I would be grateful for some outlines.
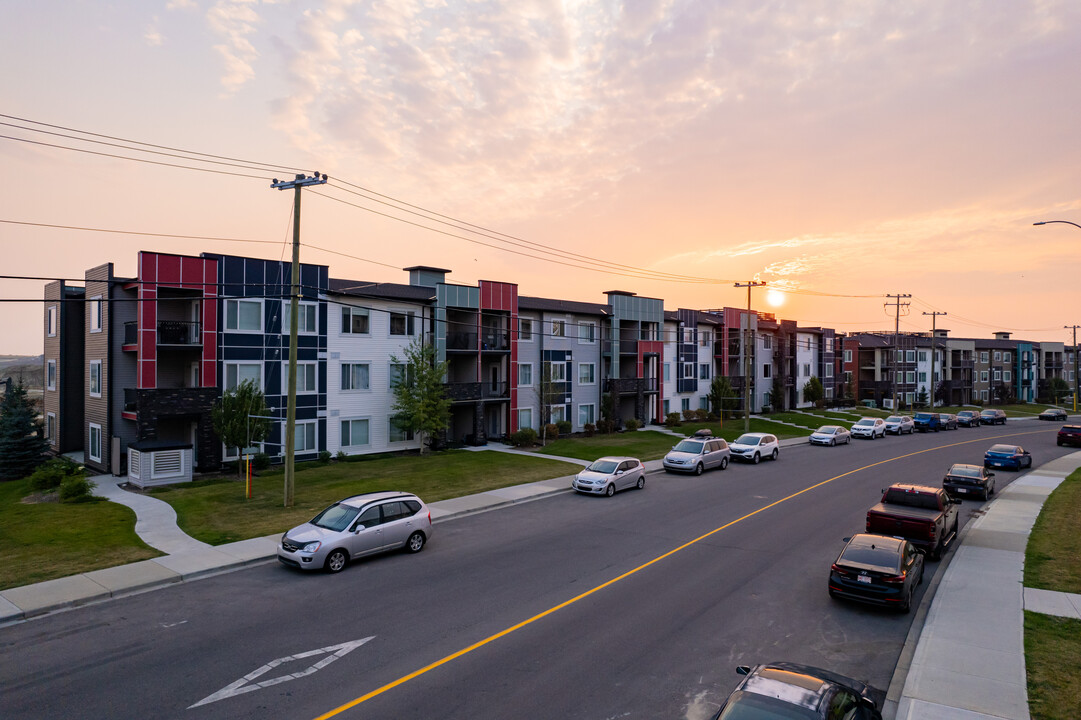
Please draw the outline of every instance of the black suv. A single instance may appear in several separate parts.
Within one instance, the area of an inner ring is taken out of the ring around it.
[[[971,427],[977,427],[981,424],[979,411],[964,410],[957,413],[957,422],[958,426]]]
[[[1063,425],[1058,432],[1057,437],[1057,445],[1061,446],[1068,445],[1081,447],[1081,425]]]
[[[1006,424],[1007,418],[1004,411],[997,409],[985,409],[980,414],[980,423],[983,425],[989,425]]]

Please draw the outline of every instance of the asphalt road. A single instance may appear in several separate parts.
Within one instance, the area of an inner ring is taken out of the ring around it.
[[[887,687],[910,626],[911,616],[829,600],[826,590],[828,568],[848,535],[862,530],[866,510],[892,481],[937,482],[951,462],[982,462],[983,451],[994,442],[1017,442],[1032,450],[1037,465],[1072,451],[1054,446],[1058,424],[1030,422],[852,443],[850,447],[785,447],[778,462],[732,466],[697,477],[651,474],[644,491],[630,490],[609,498],[568,494],[442,523],[430,545],[419,555],[392,554],[352,565],[339,575],[301,574],[273,563],[49,616],[0,630],[0,717],[9,718],[485,718],[706,718],[737,683],[734,666],[781,659],[820,665]],[[966,500],[961,520],[966,523],[982,504]],[[998,472],[998,487],[1004,487],[1015,474]]]

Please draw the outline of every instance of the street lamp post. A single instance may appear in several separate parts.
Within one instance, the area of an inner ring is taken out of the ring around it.
[[[1074,334],[1073,350],[1074,362],[1074,379],[1073,410],[1076,414],[1078,407],[1079,384],[1081,384],[1081,373],[1079,373],[1079,356],[1080,354],[1076,339],[1076,335],[1077,325],[1073,326]],[[1072,221],[1056,220],[1050,221],[1039,221],[1032,224],[1038,226],[1055,223],[1067,224],[1081,229],[1081,225]]]

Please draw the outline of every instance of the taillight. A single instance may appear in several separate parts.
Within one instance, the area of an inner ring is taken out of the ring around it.
[[[883,582],[888,583],[903,583],[906,578],[906,573],[902,572],[901,574],[893,576],[888,576],[881,578]]]
[[[931,540],[934,540],[936,536],[937,530],[936,526],[932,523],[931,523],[930,527],[930,531],[929,535]]]
[[[831,567],[831,571],[837,573],[841,575],[847,575],[848,571],[835,563]]]
[[[431,514],[429,510],[428,515],[429,526],[430,525],[432,524],[431,518]]]

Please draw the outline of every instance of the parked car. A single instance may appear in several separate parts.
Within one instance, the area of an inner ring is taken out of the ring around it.
[[[645,486],[645,469],[640,460],[630,457],[616,457],[611,456],[600,458],[578,473],[572,481],[572,488],[581,493],[613,496],[617,491],[633,487],[641,489]]]
[[[1038,419],[1050,421],[1066,421],[1068,418],[1068,414],[1064,409],[1056,408],[1049,408],[1038,414]]]
[[[957,422],[958,426],[969,427],[977,427],[981,424],[979,411],[964,410],[957,413]]]
[[[949,413],[939,413],[939,418],[940,428],[944,430],[954,430],[958,429],[958,423],[957,416]]]
[[[897,435],[912,434],[915,429],[913,417],[905,415],[894,415],[886,418],[884,422],[886,427],[886,432]]]
[[[966,496],[979,495],[986,502],[995,492],[994,473],[981,466],[966,464],[954,464],[948,470],[943,480],[943,488],[952,496]]]
[[[1062,446],[1068,445],[1081,447],[1081,425],[1074,425],[1063,425],[1059,430],[1057,434],[1057,445]]]
[[[404,548],[412,554],[421,551],[433,533],[430,511],[420,498],[410,493],[390,491],[367,493],[346,498],[327,507],[311,520],[284,533],[277,548],[277,557],[283,564],[305,570],[325,569],[333,573],[339,572],[351,561],[367,555]]]
[[[831,567],[829,582],[829,595],[834,598],[842,598],[895,607],[906,613],[910,611],[916,586],[923,582],[924,556],[906,539],[872,534],[858,534],[846,540],[847,544]]]
[[[1007,468],[1019,471],[1023,467],[1032,467],[1032,455],[1020,446],[1005,444],[995,444],[985,452],[984,463],[985,467]]]
[[[681,440],[664,458],[662,464],[666,472],[692,472],[696,475],[701,475],[704,470],[716,468],[723,470],[727,467],[731,453],[727,443],[724,439],[705,436],[697,436]]]
[[[766,433],[759,433],[754,432],[743,434],[734,441],[729,446],[733,458],[744,460],[757,464],[763,459],[768,458],[774,460],[779,458],[779,442],[776,436]]]
[[[797,664],[780,662],[754,666],[740,666],[735,669],[738,674],[746,676],[722,704],[711,720],[831,720],[838,717],[847,720],[881,720],[886,693],[863,682],[819,668]]]
[[[832,446],[839,444],[848,444],[851,440],[851,433],[846,429],[840,426],[832,425],[825,425],[820,427],[810,435],[809,440],[811,444],[827,445]]]
[[[853,437],[866,437],[873,440],[877,437],[885,437],[886,431],[886,426],[883,418],[869,417],[863,417],[854,423],[851,427],[851,433]]]
[[[919,412],[914,415],[914,429],[921,432],[926,432],[931,431],[938,432],[940,427],[940,420],[937,413],[925,412]]]
[[[987,425],[1006,424],[1007,418],[1004,411],[999,409],[986,409],[980,412],[980,421],[982,425]]]
[[[894,484],[885,490],[880,502],[867,511],[865,532],[905,538],[934,559],[940,558],[946,547],[956,537],[959,525],[959,514],[957,506],[961,504],[960,500],[951,498],[947,492],[939,488],[907,484]]]

